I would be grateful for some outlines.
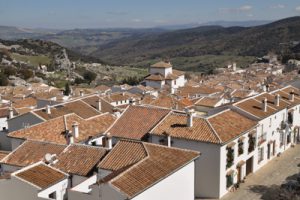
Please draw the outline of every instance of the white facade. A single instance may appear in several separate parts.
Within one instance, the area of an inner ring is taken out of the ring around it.
[[[158,74],[156,73],[163,75],[166,79],[167,75],[172,74],[172,67],[165,68],[151,67],[150,68],[150,74]]]
[[[59,182],[54,185],[39,192],[37,195],[39,197],[47,199],[53,199],[49,197],[51,196],[49,195],[54,194],[56,200],[64,200],[65,194],[66,196],[66,192],[68,185],[68,179],[66,179],[64,180]]]
[[[181,199],[190,200],[194,200],[194,177],[195,165],[193,161],[175,172],[156,183],[131,199],[134,200],[145,200],[162,199],[183,200]],[[69,200],[83,200],[81,199],[90,200],[98,200],[100,194],[103,200],[125,200],[129,198],[126,197],[119,191],[108,184],[102,184],[101,186],[95,185],[91,185],[95,180],[96,175],[83,182],[69,191]],[[101,191],[101,194],[98,193]],[[88,193],[84,192],[88,191]]]
[[[168,67],[155,67],[151,66],[150,69],[150,74],[153,75],[160,75],[164,78],[161,80],[155,80],[147,79],[145,80],[146,86],[149,86],[156,89],[161,89],[166,85],[170,86],[171,89],[171,93],[174,93],[179,87],[183,87],[184,86],[186,82],[184,74],[176,76],[173,72],[172,66]]]
[[[186,166],[182,168],[178,171],[174,173],[170,176],[159,182],[145,191],[133,198],[131,199],[134,200],[151,200],[158,199],[187,200],[194,200],[194,172],[195,166],[194,162],[192,162]]]
[[[153,88],[160,89],[164,87],[166,83],[165,80],[159,81],[145,80],[146,84],[146,86],[152,87]]]

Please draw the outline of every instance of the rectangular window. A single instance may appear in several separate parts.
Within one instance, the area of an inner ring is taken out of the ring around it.
[[[239,156],[243,154],[244,152],[244,144],[243,140],[239,140],[238,143],[238,154]]]
[[[262,147],[258,149],[258,162],[259,164],[262,160],[263,162],[264,156],[264,148]]]
[[[229,175],[226,175],[226,187],[228,188],[232,186],[233,184],[233,174]]]
[[[280,147],[282,147],[284,143],[284,133],[280,133]]]
[[[56,191],[54,192],[50,194],[49,193],[49,198],[52,199],[56,199]]]
[[[227,161],[226,168],[230,168],[234,163],[234,148],[232,147],[227,147]]]
[[[272,123],[272,118],[270,116],[269,123],[269,127],[271,127]]]

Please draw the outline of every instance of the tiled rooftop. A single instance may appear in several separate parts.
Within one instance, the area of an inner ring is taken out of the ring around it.
[[[103,148],[84,145],[73,144],[73,145],[68,146],[57,158],[57,162],[53,166],[67,173],[74,174],[82,176],[87,176],[106,154],[107,150]]]
[[[157,182],[173,173],[180,168],[191,162],[199,156],[199,153],[193,151],[178,149],[147,143],[136,142],[130,141],[120,141],[114,148],[115,150],[111,151],[103,162],[107,162],[103,166],[112,166],[117,165],[121,166],[116,169],[120,169],[120,167],[127,168],[125,171],[119,170],[119,173],[115,173],[113,178],[109,180],[109,183],[131,198],[153,185]],[[126,156],[126,158],[122,157],[122,151],[131,152],[138,152],[139,156]],[[123,165],[119,165],[120,161]],[[102,165],[100,162],[100,168]]]
[[[42,189],[45,189],[67,178],[67,175],[59,171],[44,164],[39,164],[24,170],[23,170],[14,174],[17,177],[38,187]]]
[[[134,139],[142,139],[152,128],[170,112],[170,110],[158,108],[142,106],[129,106],[124,112],[121,116],[107,132],[108,132],[113,136],[121,138]]]
[[[77,122],[79,127],[79,138],[74,138],[75,142],[81,142],[86,140],[97,135],[104,133],[111,125],[115,121],[115,117],[110,114],[104,114],[100,115],[87,119],[83,119],[75,114],[69,114],[64,116],[55,118],[30,127],[9,133],[9,136],[15,138],[37,140],[41,141],[54,142],[60,144],[67,144],[68,142],[65,136],[66,130],[72,131],[72,126],[74,122]]]
[[[61,153],[66,147],[65,145],[61,145],[52,143],[33,141],[27,140],[29,141],[26,141],[3,159],[0,162],[8,165],[24,167],[40,161],[43,161],[46,154],[55,154],[57,155]]]

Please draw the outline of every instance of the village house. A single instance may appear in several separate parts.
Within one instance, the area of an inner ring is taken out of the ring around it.
[[[6,172],[11,173],[16,171],[33,164],[41,161],[46,162],[45,157],[46,154],[54,155],[58,155],[68,146],[52,143],[39,141],[27,140],[26,141],[7,155],[6,155],[0,160],[1,168],[2,172]]]
[[[67,189],[68,183],[68,175],[63,172],[59,170],[49,166],[42,162],[39,162],[21,169],[11,174],[9,178],[10,179],[0,180],[0,188],[1,198],[4,199],[16,200],[23,199],[38,200],[47,199],[64,200],[66,196]]]
[[[219,198],[226,194],[236,182],[241,182],[251,171],[251,164],[246,164],[247,159],[252,156],[254,147],[250,138],[255,137],[256,131],[256,122],[230,110],[226,110],[212,116],[205,118],[195,116],[194,110],[187,110],[187,113],[181,112],[172,112],[150,131],[149,142],[175,147],[200,151],[203,155],[195,162],[195,197]]]
[[[98,200],[100,195],[103,200],[109,200],[114,199],[123,200],[127,199],[138,200],[167,199],[182,200],[194,200],[194,161],[199,157],[199,153],[194,151],[171,148],[159,145],[134,141],[128,141],[122,140],[116,144],[108,154],[98,165],[98,175],[95,175],[86,181],[69,190],[69,200],[79,200],[83,199],[90,200]]]
[[[21,115],[19,115],[8,120],[8,128],[9,132],[10,132],[30,127],[31,126],[58,117],[68,114],[73,113],[77,114],[79,116],[84,119],[92,117],[100,114],[99,110],[93,107],[84,101],[78,100],[74,100],[76,101],[69,101],[69,102],[52,105],[48,105],[45,107],[28,112]]]
[[[288,109],[290,105],[290,100],[284,99],[278,94],[263,93],[247,99],[241,101],[234,104],[232,108],[238,112],[258,122],[257,139],[257,157],[253,157],[253,171],[256,171],[267,163],[274,157],[288,149],[294,141],[293,136],[294,132],[290,130],[288,123]],[[299,99],[295,97],[294,101],[298,101],[296,106],[299,107],[300,103]],[[291,94],[289,98],[292,98]]]
[[[170,62],[164,62],[162,61],[157,63],[150,66],[150,75],[147,76],[144,81],[145,81],[146,86],[149,86],[156,89],[160,89],[164,88],[165,85],[168,85],[171,89],[171,93],[174,93],[179,87],[183,87],[184,86],[186,82],[184,72],[177,70],[173,69],[173,68]]]
[[[11,138],[12,149],[16,148],[26,140],[30,139],[32,140],[45,141],[60,144],[83,143],[87,143],[91,142],[93,144],[99,142],[101,145],[101,141],[91,141],[95,136],[102,135],[111,125],[115,121],[115,117],[108,113],[101,114],[84,119],[77,115],[78,114],[71,113],[40,123],[31,126],[26,128],[11,132],[7,135]]]

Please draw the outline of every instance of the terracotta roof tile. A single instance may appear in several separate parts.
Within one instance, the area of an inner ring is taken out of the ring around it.
[[[136,139],[142,139],[152,128],[170,112],[170,110],[158,108],[149,107],[141,106],[129,106],[124,112],[122,115],[115,123],[107,132],[108,132],[113,136],[121,138]]]
[[[103,160],[103,161],[99,163],[98,168],[114,171],[120,170],[128,166],[130,166],[138,162],[147,156],[147,152],[142,143],[138,142],[124,141],[116,144],[109,154],[109,156],[106,156]],[[127,144],[128,142],[128,145],[124,145]]]
[[[33,112],[46,120],[53,119],[67,114],[74,113],[83,118],[89,118],[100,114],[98,111],[86,103],[80,100],[76,100],[78,101],[75,101],[58,105],[52,106],[51,107],[51,114],[47,114],[46,111],[46,109],[40,109]]]
[[[59,171],[44,164],[39,164],[37,165],[32,167],[28,169],[22,171],[15,174],[15,176],[28,182],[42,189],[45,189],[67,178],[67,176],[63,173]]]
[[[8,165],[19,166],[24,167],[40,161],[44,160],[44,156],[48,153],[51,154],[55,154],[57,155],[61,153],[66,147],[67,146],[56,144],[44,142],[34,141],[27,140],[29,141],[26,141],[11,153],[4,158],[4,159],[0,162]]]
[[[199,156],[198,152],[172,148],[167,147],[148,143],[138,143],[143,145],[143,147],[135,144],[139,142],[121,141],[113,148],[127,149],[131,149],[131,152],[136,151],[142,151],[143,148],[146,149],[147,157],[141,156],[139,161],[131,166],[131,162],[128,162],[128,169],[115,176],[110,182],[113,186],[117,188],[125,194],[130,198],[131,198],[173,173],[177,170],[195,159]],[[116,154],[121,152],[119,149],[107,155],[108,157],[112,156],[116,158],[112,163],[118,163],[119,159],[123,160],[122,155]]]
[[[82,176],[87,176],[94,168],[106,154],[107,150],[103,148],[96,147],[84,145],[73,144],[73,145],[68,146],[57,158],[57,162],[53,166],[65,172]]]
[[[203,98],[199,100],[194,104],[197,106],[201,106],[212,107],[216,107],[216,104],[222,100],[222,99],[214,97],[203,97]]]
[[[98,109],[98,104],[99,96],[97,95],[93,95],[93,96],[82,98],[81,100],[88,104],[96,109]],[[114,106],[113,106],[108,102],[101,98],[100,97],[101,103],[101,112],[104,113],[106,112],[113,113]]]
[[[268,112],[264,112],[264,111],[262,108],[262,102],[259,101],[252,98],[246,100],[245,101],[239,102],[235,104],[234,105],[239,108],[259,118],[265,118],[277,112],[277,109],[274,109],[272,106],[271,108],[268,104],[267,111]]]
[[[151,67],[160,68],[168,68],[172,67],[171,63],[169,62],[167,62],[161,61],[156,63],[152,65],[151,66]]]
[[[148,76],[144,79],[146,80],[155,81],[161,81],[165,80],[165,77],[160,74],[152,74]]]
[[[36,107],[37,105],[37,100],[34,98],[30,97],[28,98],[16,100],[13,103],[13,107],[16,108],[32,107]]]
[[[225,143],[246,132],[255,127],[257,123],[256,122],[245,117],[235,112],[228,110],[227,111],[217,114],[209,118],[208,120],[213,128],[216,132],[223,143]]]
[[[83,119],[74,114],[67,115],[43,122],[39,124],[31,126],[31,127],[19,130],[9,133],[9,137],[25,139],[37,140],[41,141],[54,142],[60,144],[67,144],[67,141],[65,137],[65,131],[67,130],[72,131],[72,126],[74,122],[77,122],[79,127],[79,138],[74,138],[75,142],[81,142],[86,140],[89,138],[105,132],[111,125],[115,121],[115,117],[110,114],[104,114],[100,115],[87,119]]]
[[[204,86],[196,87],[187,86],[180,88],[178,91],[178,95],[187,97],[193,95],[197,95],[201,94],[204,95],[217,93],[222,91],[221,90],[209,87]]]
[[[212,129],[209,124],[204,118],[194,117],[193,120],[193,126],[188,128],[187,123],[187,115],[183,113],[179,113],[173,112],[164,119],[159,124],[155,129],[151,131],[151,134],[162,136],[166,135],[167,134],[171,136],[172,137],[178,138],[198,141],[215,143],[219,143],[221,142],[216,135]]]
[[[11,152],[7,151],[2,151],[1,149],[0,154],[0,160],[1,160],[5,157]]]
[[[178,70],[173,69],[172,72],[174,75],[179,76],[186,74],[185,73],[185,72]]]
[[[129,100],[132,96],[132,95],[126,92],[122,92],[124,93],[115,93],[108,95],[102,98],[105,100],[107,100],[105,101],[112,103],[110,102],[122,101]]]

